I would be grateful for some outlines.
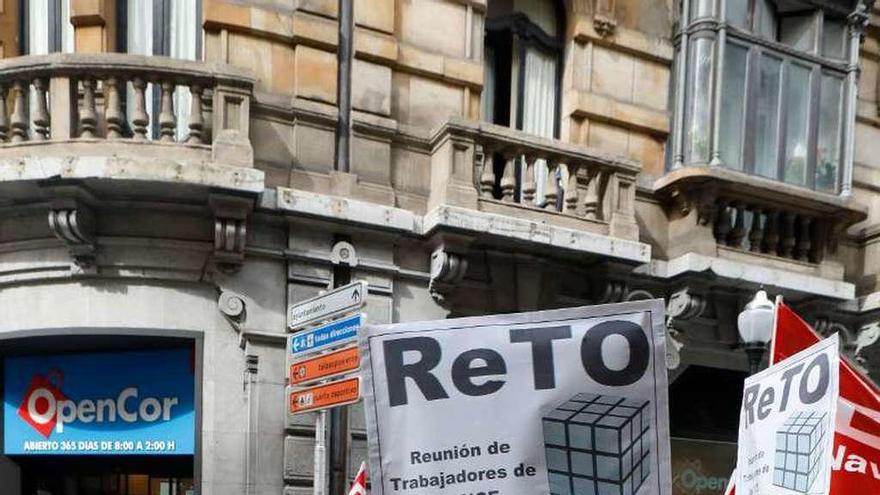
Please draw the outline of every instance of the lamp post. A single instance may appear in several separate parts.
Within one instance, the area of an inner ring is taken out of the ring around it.
[[[774,311],[774,305],[768,298],[766,292],[762,289],[757,292],[751,301],[747,303],[743,311],[739,314],[737,322],[739,335],[743,342],[745,351],[748,357],[750,369],[750,375],[755,374],[759,369],[763,355],[772,336]]]

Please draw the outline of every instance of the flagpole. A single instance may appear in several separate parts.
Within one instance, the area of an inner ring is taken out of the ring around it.
[[[774,360],[776,345],[778,324],[779,312],[780,305],[783,303],[783,295],[777,295],[775,299],[774,307],[774,311],[773,322],[770,345],[768,360],[768,364],[773,364]]]

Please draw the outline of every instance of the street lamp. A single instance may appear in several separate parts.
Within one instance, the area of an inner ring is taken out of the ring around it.
[[[738,317],[738,328],[739,334],[744,344],[744,348],[749,360],[750,374],[755,374],[759,369],[763,355],[772,336],[774,311],[774,304],[768,299],[767,294],[764,290],[759,290]]]

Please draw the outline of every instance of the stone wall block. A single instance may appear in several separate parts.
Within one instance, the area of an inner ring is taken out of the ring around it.
[[[335,53],[306,46],[300,44],[295,50],[294,61],[295,97],[319,101],[332,104],[336,104],[337,90],[337,61]]]

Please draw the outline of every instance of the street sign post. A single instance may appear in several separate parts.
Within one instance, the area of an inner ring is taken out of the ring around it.
[[[300,389],[288,387],[288,416],[307,412],[350,404],[356,402],[360,399],[360,377],[356,376],[311,387]]]
[[[288,330],[295,331],[313,323],[318,323],[354,311],[363,306],[367,291],[367,283],[363,281],[357,281],[346,285],[290,306],[288,312]]]
[[[351,346],[327,353],[318,355],[293,362],[289,367],[289,385],[302,386],[319,380],[326,379],[357,370],[360,363],[358,346]]]
[[[348,417],[346,408],[339,407],[359,401],[361,397],[361,378],[351,374],[358,369],[360,362],[358,347],[338,348],[355,341],[359,327],[365,322],[365,315],[355,313],[364,306],[368,288],[366,281],[357,281],[336,288],[323,294],[289,306],[287,318],[287,330],[294,333],[287,340],[287,369],[289,385],[286,390],[287,414],[287,425],[293,424],[293,415],[320,410],[324,422],[329,415],[330,443],[330,474],[329,483],[330,493],[334,495],[344,483],[348,449]],[[346,281],[350,277],[349,273],[339,277]]]

